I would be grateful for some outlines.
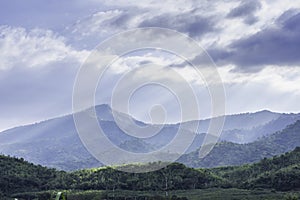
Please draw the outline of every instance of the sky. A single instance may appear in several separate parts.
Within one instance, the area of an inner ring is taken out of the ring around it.
[[[67,114],[72,112],[72,95],[77,73],[83,63],[98,44],[115,34],[135,28],[152,27],[168,28],[182,33],[190,37],[206,50],[216,65],[224,86],[226,95],[226,114],[253,112],[261,110],[269,110],[277,112],[294,113],[300,112],[300,5],[298,1],[292,0],[267,0],[263,1],[253,0],[218,0],[214,1],[202,0],[154,1],[156,0],[135,1],[89,0],[85,1],[33,0],[22,1],[12,0],[5,0],[0,3],[0,130],[31,123]],[[138,53],[133,53],[113,63],[102,83],[98,88],[96,98],[98,103],[109,103],[111,99],[111,92],[117,80],[129,71],[138,67],[142,63],[151,63],[168,66],[173,66],[188,81],[197,92],[197,96],[200,100],[201,118],[209,118],[211,111],[209,93],[204,84],[189,65],[181,61],[177,56],[159,51],[146,51]],[[148,109],[158,104],[165,105],[169,123],[178,121],[178,114],[174,108],[176,104],[176,98],[171,94],[156,86],[149,86],[133,95],[133,100],[130,104],[130,114],[143,121],[150,121]]]

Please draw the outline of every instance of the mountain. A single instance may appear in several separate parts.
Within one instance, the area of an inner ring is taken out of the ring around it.
[[[100,167],[102,164],[93,157],[90,154],[83,145],[77,133],[72,114],[66,116],[57,118],[30,125],[14,128],[0,133],[0,153],[7,155],[11,155],[23,158],[37,164],[64,170],[73,170],[85,168]],[[107,105],[96,106],[97,119],[107,137],[117,146],[126,150],[134,152],[146,152],[155,150],[167,144],[176,134],[178,127],[177,125],[166,126],[155,136],[145,139],[138,139],[125,133],[124,131],[120,129],[114,119],[115,116],[120,120],[122,120],[122,126],[126,129],[131,125],[126,123],[131,119],[138,125],[145,125],[145,124],[134,119],[129,116],[122,113],[115,112],[113,117],[112,109]],[[90,112],[88,109],[82,112]],[[91,118],[96,116],[91,116]]]
[[[97,167],[102,166],[100,162],[90,155],[83,145],[77,133],[72,114],[61,117],[52,119],[30,125],[18,127],[4,131],[0,133],[0,153],[14,156],[21,157],[33,163],[64,170],[72,170]],[[147,152],[157,150],[171,141],[178,131],[179,124],[168,124],[163,127],[157,135],[144,139],[138,139],[127,134],[119,128],[114,118],[115,117],[122,121],[123,128],[130,130],[131,126],[128,122],[132,120],[140,126],[148,126],[151,128],[159,128],[160,125],[149,125],[134,119],[126,114],[117,112],[112,113],[111,108],[107,105],[99,105],[95,107],[97,115],[90,118],[97,117],[98,121],[106,135],[115,145],[123,149],[133,152]],[[265,111],[260,112],[226,116],[226,120],[221,138],[222,141],[232,141],[242,143],[253,140],[283,129],[286,125],[294,123],[299,118],[299,114],[282,114]],[[196,151],[201,145],[205,136],[210,120],[199,120],[200,127],[197,132],[195,139],[186,153],[190,153]],[[195,121],[183,123],[187,133],[191,132],[188,127],[191,127]],[[89,109],[81,112],[86,112],[91,113]],[[193,166],[190,161],[186,163]]]
[[[16,128],[0,133],[0,139],[1,143],[0,148],[0,152],[7,155],[11,155],[24,158],[25,159],[36,164],[40,164],[44,166],[53,167],[60,169],[67,169],[72,170],[77,168],[78,166],[83,167],[97,167],[99,164],[97,160],[93,158],[83,146],[75,130],[76,130],[74,125],[72,116],[67,116],[58,118],[31,125]]]
[[[198,155],[198,151],[193,152],[182,156],[178,161],[184,163],[189,166],[194,167],[213,167],[235,165],[243,165],[241,164],[256,162],[266,157],[270,157],[284,153],[290,151],[296,147],[300,145],[300,121],[298,121],[293,124],[288,126],[283,130],[274,134],[264,137],[254,142],[246,144],[239,144],[228,142],[224,142],[218,143],[206,157],[200,159]]]
[[[265,110],[254,113],[248,113],[232,115],[225,115],[225,121],[224,125],[220,139],[222,141],[226,141],[236,143],[249,143],[254,141],[264,136],[270,135],[285,128],[288,125],[292,124],[298,120],[300,120],[300,114],[286,114],[276,113]],[[197,131],[199,133],[207,133],[207,132],[211,119],[204,120],[200,120],[200,125]],[[190,122],[185,122],[188,124],[187,127],[191,124],[199,122],[197,121],[192,121]]]

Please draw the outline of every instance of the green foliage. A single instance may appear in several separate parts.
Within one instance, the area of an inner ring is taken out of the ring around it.
[[[257,191],[264,189],[276,191],[288,191],[300,189],[300,146],[293,151],[268,159],[264,159],[257,163],[240,166],[230,167],[222,167],[211,169],[197,169],[189,168],[182,164],[178,163],[173,163],[157,171],[145,173],[127,173],[119,171],[117,167],[106,167],[95,169],[82,170],[68,173],[31,164],[21,159],[4,156],[0,156],[0,171],[1,175],[0,184],[0,197],[3,199],[8,196],[26,199],[49,199],[54,197],[58,190],[67,190],[66,193],[72,199],[95,199],[108,198],[121,199],[125,196],[128,197],[145,198],[150,199],[155,196],[162,199],[166,196],[179,199],[186,196],[174,194],[172,191],[195,191],[195,189],[234,188]],[[144,165],[119,166],[136,169],[148,167]],[[159,162],[147,164],[151,166],[163,165]],[[123,191],[135,191],[135,194],[129,194]],[[145,194],[150,191],[154,192],[145,197]]]
[[[7,194],[23,192],[32,191],[38,191],[52,189],[60,189],[65,187],[63,180],[68,176],[66,172],[58,171],[54,169],[49,169],[45,167],[38,165],[34,165],[25,161],[22,159],[15,158],[4,156],[0,156],[0,190],[3,194]]]
[[[88,189],[109,190],[121,189],[126,190],[166,190],[185,189],[189,189],[204,188],[217,185],[221,180],[211,174],[206,170],[198,170],[186,167],[182,164],[177,163],[173,163],[160,170],[152,172],[144,173],[125,173],[109,167],[98,169],[100,170],[83,170],[70,173],[70,176],[73,177],[73,184],[71,184],[72,188],[82,190]],[[135,166],[138,167],[144,167],[142,166]]]
[[[300,147],[297,147],[294,151],[278,156],[276,156],[270,159],[264,159],[257,163],[250,165],[246,165],[235,167],[224,167],[212,169],[212,171],[229,182],[231,183],[231,187],[245,188],[249,189],[258,188],[273,188],[277,190],[288,191],[286,190],[300,189]]]
[[[299,198],[297,194],[288,194],[285,196],[285,200],[299,200]]]

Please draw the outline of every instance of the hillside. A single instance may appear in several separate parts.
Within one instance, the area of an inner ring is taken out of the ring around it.
[[[4,194],[9,194],[19,192],[36,191],[52,189],[66,187],[62,185],[60,180],[64,179],[66,176],[65,172],[54,170],[56,169],[51,169],[30,163],[21,158],[21,159],[5,156],[0,155],[0,196]]]
[[[183,189],[187,189],[206,188],[218,184],[221,180],[205,170],[199,170],[185,167],[183,164],[175,163],[169,165],[157,171],[146,173],[137,173],[139,174],[121,172],[115,167],[107,167],[77,171],[68,173],[62,171],[58,171],[54,169],[50,169],[30,163],[22,159],[15,158],[4,156],[0,156],[0,198],[6,195],[10,195],[15,194],[16,197],[34,196],[35,194],[28,194],[28,193],[51,190],[92,190],[113,190],[118,189],[140,191],[150,190],[165,191]],[[139,165],[133,165],[129,167],[144,167]],[[163,163],[153,163],[150,165],[160,165]]]
[[[21,157],[33,163],[68,171],[89,168],[98,167],[103,165],[93,157],[89,153],[82,144],[75,127],[72,114],[61,117],[26,126],[17,127],[0,133],[0,153],[13,156]],[[223,132],[221,136],[221,141],[232,141],[240,143],[248,142],[283,129],[288,125],[294,123],[300,116],[299,114],[282,114],[265,111],[226,116],[226,119]],[[126,150],[134,152],[147,152],[159,149],[169,143],[177,132],[178,128],[178,124],[173,124],[167,125],[156,135],[150,138],[144,139],[137,139],[128,135],[119,128],[113,117],[111,108],[107,105],[96,106],[97,118],[108,138],[116,145]],[[210,119],[199,121],[200,125],[198,132],[192,144],[186,153],[190,153],[198,149],[202,144]],[[132,117],[120,113],[116,113],[116,117],[122,117],[125,127],[131,125],[126,123]],[[214,166],[219,166],[216,164],[210,164],[210,161],[203,165],[195,165],[189,160],[182,163],[192,166],[201,166],[205,167]],[[232,148],[231,144],[224,143],[220,145],[225,149]],[[258,160],[266,155],[262,155],[257,159],[250,160],[246,157],[246,163]],[[228,164],[241,164],[244,162],[232,162]],[[133,119],[136,123],[144,125],[144,123]],[[195,123],[195,121],[191,121],[184,125],[188,128],[188,123]],[[276,152],[269,155],[276,155]],[[91,119],[96,116],[91,115]],[[157,125],[148,125],[154,127]],[[277,153],[282,153],[282,150]],[[217,163],[222,162],[217,160]],[[83,112],[90,112],[88,110]]]
[[[241,165],[246,163],[250,163],[257,162],[262,159],[266,157],[268,158],[277,155],[290,151],[300,145],[300,121],[293,124],[288,126],[283,130],[272,135],[264,137],[257,141],[247,144],[238,144],[227,142],[220,143],[216,145],[213,149],[207,156],[200,160],[198,156],[198,151],[193,152],[183,156],[177,161],[184,163],[189,166],[194,167],[216,167],[220,166]]]
[[[98,167],[103,165],[93,157],[90,154],[83,145],[77,133],[72,115],[68,115],[63,117],[53,119],[30,125],[14,128],[0,133],[0,153],[14,156],[21,157],[33,163],[68,171],[80,169]],[[96,107],[97,115],[97,119],[103,130],[112,143],[126,150],[134,152],[146,152],[157,149],[169,143],[169,142],[177,132],[178,126],[176,125],[165,125],[157,135],[144,139],[137,139],[127,134],[118,127],[117,123],[113,119],[112,109],[106,105],[101,105]],[[122,118],[123,125],[125,128],[131,124],[125,124],[131,117],[120,113],[116,113],[117,117]],[[137,123],[141,124],[143,123],[132,119]],[[90,112],[87,110],[83,112]]]
[[[300,189],[300,146],[294,150],[294,151],[268,159],[264,159],[259,162],[254,164],[232,167],[224,167],[209,169],[196,169],[190,168],[178,163],[173,163],[157,171],[145,173],[127,173],[118,171],[119,167],[107,167],[76,171],[68,173],[31,164],[24,160],[5,156],[0,156],[0,171],[1,175],[0,184],[0,197],[8,196],[32,198],[45,195],[51,195],[52,191],[58,190],[87,191],[88,195],[90,190],[101,191],[116,191],[124,195],[126,192],[119,192],[122,191],[145,191],[144,195],[150,191],[162,191],[166,192],[187,190],[192,191],[196,189],[211,189],[212,194],[215,188],[225,188],[230,192],[235,188],[244,189],[243,193],[256,188],[273,189],[280,191],[295,191]],[[144,167],[141,165],[132,165],[126,167]],[[152,163],[149,165],[159,165],[163,163]],[[228,193],[224,189],[222,193]]]
[[[225,179],[230,183],[232,187],[237,187],[250,189],[259,188],[273,188],[277,190],[281,190],[285,191],[293,189],[293,190],[300,189],[300,147],[298,147],[291,152],[290,152],[268,159],[265,158],[259,162],[254,164],[235,167],[222,167],[211,170],[219,176]]]
[[[287,126],[294,123],[298,120],[300,120],[300,114],[286,114],[276,113],[265,110],[253,113],[246,113],[231,115],[225,115],[225,121],[220,140],[230,142],[243,144],[241,143],[248,143],[253,142],[262,137],[270,135],[285,128]],[[211,118],[206,120],[200,120],[200,125],[198,129],[198,133],[207,133],[207,132]],[[192,121],[190,122],[185,122],[188,124],[197,123],[197,121]]]

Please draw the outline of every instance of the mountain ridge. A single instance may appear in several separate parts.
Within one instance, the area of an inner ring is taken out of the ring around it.
[[[165,125],[176,125],[182,123],[197,121],[201,121],[210,120],[215,118],[224,117],[229,117],[242,115],[249,114],[268,113],[278,114],[287,115],[300,115],[300,113],[290,112],[277,112],[265,109],[266,110],[261,110],[250,112],[235,113],[222,115],[223,116],[209,117],[205,118],[196,120],[191,120],[187,121],[179,122],[166,123]],[[19,125],[6,129],[0,131],[0,134],[7,131],[14,130],[14,129],[38,124],[56,119],[64,118],[65,117],[71,116],[75,113],[70,112],[72,113],[61,114],[63,115],[56,116],[46,119],[26,124]],[[129,116],[137,121],[147,124],[150,124],[142,120],[137,119],[130,115]],[[110,108],[109,104],[99,104],[95,106],[96,108],[100,106],[106,106]],[[87,108],[77,112],[76,113],[88,110],[89,109],[95,107],[90,107],[88,108]],[[150,125],[159,125],[161,124],[157,124],[154,123]],[[124,113],[122,114],[129,115],[125,113]],[[120,112],[118,111],[114,110],[116,111],[114,112]]]
[[[189,166],[194,167],[208,167],[231,166],[235,166],[250,163],[256,162],[266,157],[267,158],[290,151],[300,145],[300,119],[293,124],[289,125],[284,129],[271,135],[265,137],[260,139],[254,142],[246,144],[238,144],[230,142],[224,142],[216,144],[210,153],[205,157],[201,159],[198,158],[198,151],[195,151],[188,154],[183,155],[178,161],[184,163]]]
[[[62,117],[51,119],[38,123],[14,128],[0,133],[0,152],[6,155],[10,155],[24,158],[34,163],[69,171],[78,169],[94,167],[103,165],[99,161],[92,157],[83,145],[77,132],[72,115],[67,115]],[[219,141],[236,141],[242,143],[245,138],[251,142],[257,139],[256,131],[260,130],[261,134],[258,136],[262,137],[282,129],[296,120],[300,119],[300,115],[294,114],[278,114],[267,111],[262,111],[257,115],[256,113],[240,114],[233,117],[228,117],[225,122],[225,129]],[[137,139],[128,135],[119,128],[112,115],[111,108],[107,105],[96,105],[97,119],[108,138],[116,145],[125,150],[133,152],[148,152],[159,149],[169,143],[176,134],[178,130],[178,125],[169,124],[164,126],[156,136],[145,139]],[[188,154],[196,150],[201,146],[206,135],[205,131],[196,132],[194,141],[186,152]],[[257,125],[257,121],[264,121],[259,119],[254,119],[259,116],[269,123],[272,130],[267,133],[266,129],[270,129],[263,124]],[[243,122],[247,122],[249,127],[252,127],[251,131],[242,129],[238,129]],[[199,122],[203,130],[209,125],[209,120]],[[239,136],[252,135],[252,136],[242,138]],[[122,118],[127,117],[122,114]],[[139,124],[144,122],[137,121]],[[189,130],[183,130],[188,132]]]

